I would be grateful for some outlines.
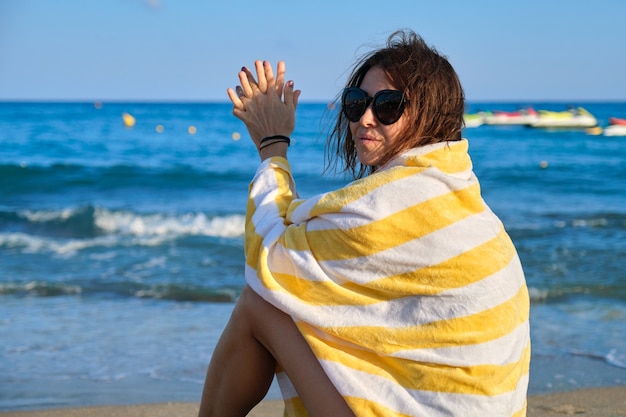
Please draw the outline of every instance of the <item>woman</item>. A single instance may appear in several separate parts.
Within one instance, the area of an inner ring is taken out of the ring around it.
[[[240,87],[228,90],[234,114],[244,122],[263,160],[250,186],[246,228],[246,285],[209,365],[200,411],[201,416],[243,416],[264,397],[276,371],[289,416],[525,416],[530,352],[528,292],[517,253],[500,221],[483,202],[462,132],[465,97],[457,75],[447,60],[411,31],[391,34],[385,47],[366,55],[356,66],[341,97],[342,108],[326,150],[335,165],[354,174],[355,181],[338,190],[303,200],[298,198],[286,156],[300,92],[285,77],[285,64],[279,61],[275,77],[270,63],[256,61],[256,78],[246,67],[239,73]]]

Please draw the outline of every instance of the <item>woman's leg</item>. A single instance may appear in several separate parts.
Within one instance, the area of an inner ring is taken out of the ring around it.
[[[277,361],[289,377],[311,417],[338,417],[354,415],[330,381],[291,318],[265,301],[248,287],[245,287],[230,320],[219,341],[210,363],[200,406],[199,417],[243,417],[259,402],[263,399],[271,383]]]

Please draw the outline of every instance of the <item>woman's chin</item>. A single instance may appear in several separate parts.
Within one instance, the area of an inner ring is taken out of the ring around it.
[[[377,153],[369,152],[359,152],[357,149],[357,156],[359,161],[362,165],[371,166],[376,166],[381,159],[381,158]]]

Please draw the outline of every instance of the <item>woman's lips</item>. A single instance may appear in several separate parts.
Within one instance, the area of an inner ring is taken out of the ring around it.
[[[376,138],[372,136],[366,135],[365,136],[361,136],[359,137],[359,141],[363,143],[370,143],[377,142]]]

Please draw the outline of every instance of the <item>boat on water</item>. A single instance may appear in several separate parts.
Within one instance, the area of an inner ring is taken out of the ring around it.
[[[466,128],[471,128],[478,127],[484,124],[485,117],[484,112],[478,112],[476,113],[464,113],[464,124]]]
[[[604,128],[603,133],[604,136],[626,136],[626,118],[609,117],[609,126]]]
[[[496,110],[484,116],[484,123],[488,125],[529,125],[537,121],[538,117],[538,111],[530,107],[511,112]]]
[[[626,126],[626,118],[610,117],[609,118],[609,125],[615,125]]]
[[[598,125],[597,119],[592,114],[582,107],[575,108],[564,111],[559,111],[539,110],[537,119],[529,125],[529,126],[540,128],[590,128]]]

